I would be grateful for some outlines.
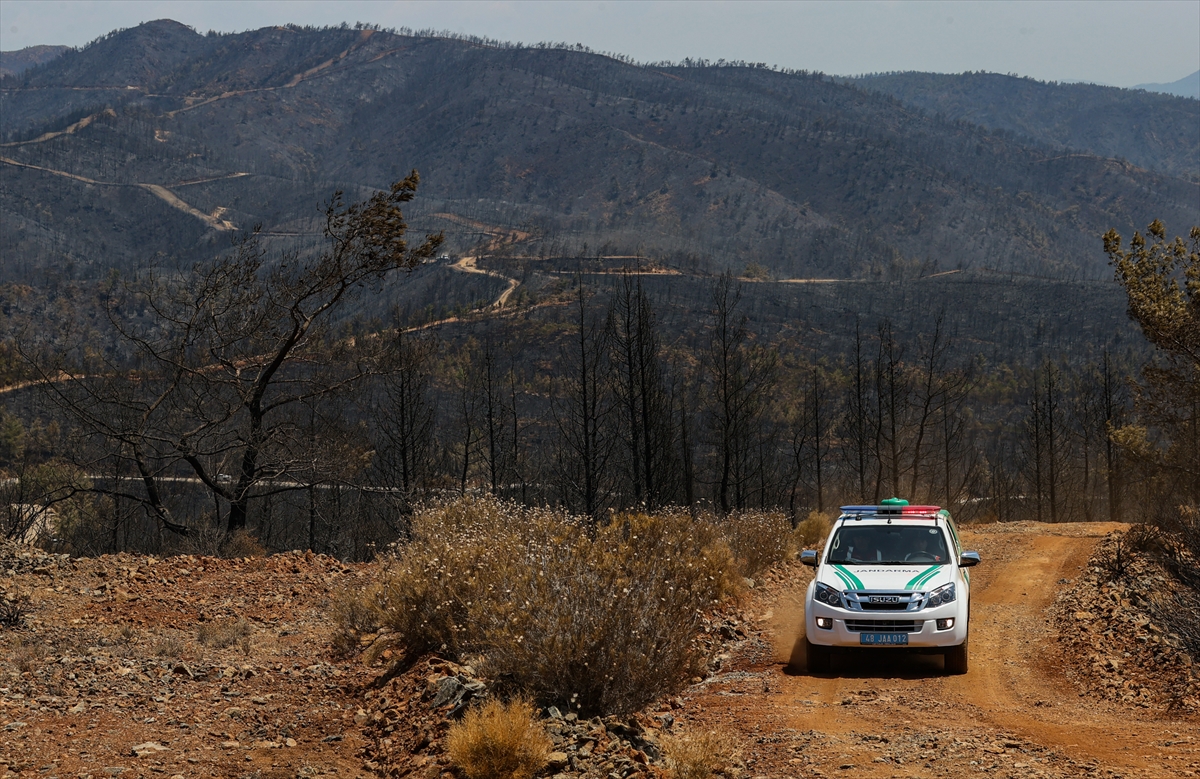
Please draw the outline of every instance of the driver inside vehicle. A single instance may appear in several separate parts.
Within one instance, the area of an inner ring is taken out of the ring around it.
[[[880,560],[880,552],[876,543],[871,534],[865,533],[859,533],[848,536],[848,560],[854,562],[874,562]]]
[[[926,562],[941,563],[946,560],[946,552],[945,545],[940,532],[935,529],[931,529],[926,533],[922,533],[916,536],[908,553],[904,558],[904,562]]]

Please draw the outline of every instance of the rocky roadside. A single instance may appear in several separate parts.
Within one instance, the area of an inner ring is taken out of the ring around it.
[[[1069,674],[1080,688],[1080,695],[1090,695],[1146,709],[1160,710],[1170,708],[1189,713],[1200,711],[1200,673],[1178,634],[1170,633],[1154,619],[1150,597],[1168,594],[1178,585],[1167,571],[1144,554],[1129,555],[1125,569],[1118,574],[1112,563],[1125,534],[1117,532],[1102,538],[1087,566],[1086,573],[1067,586],[1057,598],[1053,614],[1065,655],[1072,664]]]
[[[444,745],[450,726],[474,703],[489,695],[487,680],[476,675],[475,669],[432,656],[421,659],[404,673],[364,693],[364,704],[355,714],[354,721],[362,727],[370,742],[363,752],[367,768],[391,778],[415,776],[433,779],[452,769]],[[553,777],[583,776],[622,779],[666,776],[667,763],[662,737],[679,733],[677,718],[684,705],[682,698],[674,696],[627,717],[581,718],[577,713],[549,707],[541,711],[541,723],[555,746],[544,774]],[[706,618],[704,634],[697,638],[698,647],[708,658],[708,680],[717,678],[723,666],[750,638],[745,615],[734,608]],[[706,679],[697,677],[692,686],[704,684]]]
[[[444,743],[450,726],[470,705],[488,694],[486,683],[474,675],[473,669],[430,656],[381,688],[367,691],[364,704],[354,717],[372,739],[365,752],[366,766],[388,777],[420,776],[432,779],[451,769]],[[675,723],[670,713],[584,719],[572,712],[564,714],[555,707],[544,709],[542,723],[554,745],[545,774],[603,776],[615,779],[661,775],[662,761],[660,734]]]
[[[0,546],[0,602],[27,602],[20,624],[0,627],[0,777],[242,777],[292,779],[298,777],[367,775],[359,756],[364,741],[352,719],[371,671],[329,656],[328,606],[334,593],[345,586],[358,586],[363,570],[328,557],[296,553],[234,560],[189,556],[162,559],[124,554],[77,560],[8,544]]]
[[[439,776],[450,769],[443,743],[450,724],[472,703],[488,695],[487,684],[470,668],[431,656],[381,687],[374,686],[382,670],[331,654],[329,608],[337,592],[364,586],[371,567],[351,566],[325,556],[299,553],[230,560],[189,555],[162,559],[126,554],[77,559],[7,543],[0,545],[0,601],[22,611],[18,625],[0,626],[0,779],[23,777],[222,777],[286,779],[315,776]],[[576,713],[545,709],[543,723],[555,745],[547,775],[628,777],[664,775],[662,735],[678,731],[679,697],[628,718],[580,718]],[[707,679],[714,678],[749,636],[747,617],[736,608],[708,617],[696,648],[711,659]]]
[[[301,553],[233,560],[188,556],[160,559],[127,555],[76,559],[0,544],[0,602],[29,601],[20,626],[0,627],[0,777],[221,777],[285,779],[320,776],[452,777],[444,746],[450,723],[489,689],[473,668],[430,656],[379,687],[381,669],[331,655],[329,610],[336,593],[366,585],[372,568]],[[543,710],[542,721],[555,745],[547,776],[623,779],[666,776],[665,743],[673,736],[712,729],[732,734],[742,750],[726,771],[729,777],[864,775],[1071,777],[1107,775],[1101,763],[1076,762],[1020,736],[965,723],[922,728],[938,701],[914,693],[903,674],[866,681],[833,698],[779,673],[796,628],[795,599],[811,572],[793,561],[769,571],[735,604],[708,619],[698,647],[710,660],[707,672],[680,694],[628,717],[584,719],[569,711]],[[1152,620],[1144,594],[1166,584],[1164,572],[1143,561],[1132,563],[1125,577],[1112,582],[1104,563],[1116,536],[1104,540],[1081,577],[1064,585],[1053,616],[1082,695],[1096,693],[1123,707],[1195,706],[1196,682],[1190,659]],[[790,706],[862,714],[864,723],[886,717],[888,729],[792,730],[796,714],[776,708],[775,699],[786,688]],[[1182,735],[1164,732],[1161,748],[1178,750]]]

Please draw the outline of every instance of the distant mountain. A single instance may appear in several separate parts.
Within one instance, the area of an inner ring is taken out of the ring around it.
[[[0,77],[18,75],[30,68],[49,61],[59,56],[70,48],[66,46],[38,45],[14,51],[0,51]]]
[[[978,80],[938,76],[902,90],[903,79],[847,85],[820,74],[738,65],[643,66],[577,49],[515,46],[367,29],[275,27],[231,35],[199,35],[184,25],[166,19],[117,32],[33,70],[0,81],[0,252],[5,258],[0,279],[34,281],[50,274],[97,278],[109,269],[187,262],[227,248],[230,235],[260,222],[278,241],[301,247],[318,239],[315,206],[336,188],[358,198],[417,167],[422,187],[409,212],[415,230],[447,230],[451,251],[464,251],[496,227],[518,228],[525,237],[511,252],[539,257],[567,252],[654,255],[676,265],[742,268],[755,261],[777,277],[895,278],[959,266],[1083,279],[1109,275],[1098,237],[1111,226],[1128,235],[1159,217],[1174,231],[1200,222],[1195,102],[1121,89],[1097,101],[1087,87],[1001,81],[981,92]],[[994,117],[1019,117],[1020,134]],[[888,82],[903,96],[879,93]]]
[[[1124,158],[1139,166],[1200,182],[1200,103],[1170,96],[1084,83],[1060,84],[992,73],[941,74],[908,72],[866,76],[851,81],[869,90],[891,95],[904,103],[945,118],[1010,132],[1053,148],[1083,151],[1109,158]]]
[[[1165,93],[1182,97],[1187,97],[1200,100],[1200,69],[1196,72],[1174,82],[1166,83],[1153,83],[1139,84],[1136,88],[1154,92]]]

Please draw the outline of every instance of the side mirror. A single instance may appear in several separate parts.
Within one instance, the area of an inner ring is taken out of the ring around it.
[[[802,564],[812,567],[816,567],[817,563],[817,554],[816,550],[803,550],[800,555],[800,560]]]
[[[967,551],[962,553],[959,560],[960,567],[969,567],[977,565],[982,561],[979,553],[971,551]]]

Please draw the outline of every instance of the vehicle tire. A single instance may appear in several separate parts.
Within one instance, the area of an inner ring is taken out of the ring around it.
[[[807,668],[810,673],[827,673],[831,667],[831,648],[826,646],[814,644],[806,638],[806,658]]]
[[[944,666],[947,674],[958,675],[966,674],[968,670],[968,640],[964,639],[963,643],[957,646],[947,648],[944,653]]]

